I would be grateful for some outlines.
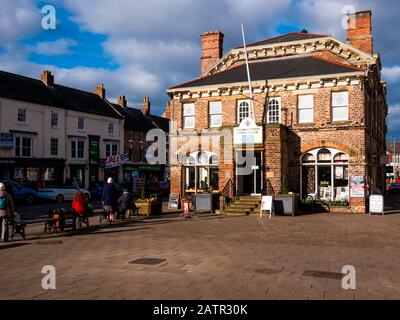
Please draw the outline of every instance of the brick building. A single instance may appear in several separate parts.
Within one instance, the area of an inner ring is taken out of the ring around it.
[[[171,148],[176,147],[171,154],[171,192],[183,194],[196,187],[202,189],[205,183],[209,189],[221,192],[231,184],[237,195],[250,194],[296,192],[304,199],[310,196],[331,201],[349,201],[349,206],[343,210],[351,212],[365,212],[368,193],[373,186],[383,190],[386,147],[385,143],[387,110],[385,82],[381,80],[381,62],[379,54],[374,53],[370,10],[349,16],[348,42],[344,43],[327,34],[313,34],[306,31],[290,33],[247,45],[253,97],[252,102],[246,75],[245,54],[243,47],[233,48],[223,56],[223,33],[215,31],[202,34],[201,76],[195,80],[171,87],[166,91],[171,98],[165,114],[172,120],[170,138]],[[253,136],[250,148],[242,135],[242,141],[237,142],[235,128],[252,118],[256,123],[246,122],[251,127],[256,128],[262,135],[260,142]],[[240,174],[240,158],[249,151],[254,152],[252,170],[246,174]],[[252,117],[252,103],[256,114]]]

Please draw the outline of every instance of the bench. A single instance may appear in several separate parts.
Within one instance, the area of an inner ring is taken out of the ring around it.
[[[13,239],[15,234],[20,234],[25,241],[26,239],[25,227],[28,225],[44,223],[44,232],[42,232],[46,234],[49,223],[53,223],[59,220],[60,219],[52,218],[39,218],[41,219],[23,220],[14,220],[9,222],[9,224],[12,228],[11,231],[11,240]]]

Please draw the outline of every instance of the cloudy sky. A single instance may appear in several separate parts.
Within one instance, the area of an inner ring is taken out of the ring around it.
[[[200,68],[200,33],[220,28],[225,34],[225,52],[241,43],[240,20],[245,22],[247,42],[257,41],[284,33],[304,29],[316,33],[328,33],[345,42],[346,34],[341,23],[348,6],[353,6],[357,11],[371,9],[373,13],[373,29],[375,50],[381,54],[383,62],[383,77],[388,83],[390,112],[389,121],[389,139],[400,138],[400,28],[398,21],[400,14],[400,4],[395,0],[245,0],[76,0],[0,0],[2,7],[0,13],[0,69],[37,78],[43,68],[50,69],[55,75],[57,83],[92,92],[97,84],[104,83],[107,90],[107,97],[112,101],[122,94],[126,95],[130,106],[139,107],[143,96],[150,95],[154,113],[161,114],[168,99],[165,91],[168,86],[198,77]],[[57,25],[55,30],[44,30],[41,24],[43,16],[41,10],[47,3],[56,7]]]

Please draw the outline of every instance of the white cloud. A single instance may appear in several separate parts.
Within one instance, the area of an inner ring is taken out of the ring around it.
[[[41,19],[42,17],[39,9],[35,5],[34,1],[18,0],[1,0],[0,19],[0,47],[3,42],[19,40],[21,38],[35,34],[41,27]]]
[[[53,41],[39,42],[33,49],[34,52],[40,55],[51,56],[64,55],[69,54],[71,53],[70,48],[77,45],[77,41],[70,39],[59,39],[55,41]]]
[[[391,81],[395,82],[396,81],[400,80],[400,66],[396,65],[397,66],[388,67],[384,67],[382,70],[382,72],[384,80]]]
[[[389,128],[392,130],[400,130],[400,103],[397,103],[390,106],[389,107],[389,117],[388,115]]]

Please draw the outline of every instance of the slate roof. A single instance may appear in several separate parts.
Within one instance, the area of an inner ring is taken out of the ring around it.
[[[321,75],[337,74],[353,72],[362,70],[355,67],[334,62],[313,56],[305,56],[301,57],[293,57],[278,59],[250,62],[250,72],[252,81],[261,80],[270,80],[292,78]],[[234,68],[178,85],[170,88],[171,89],[227,84],[247,81],[246,65],[243,64]]]
[[[260,46],[265,45],[276,44],[280,43],[297,41],[322,38],[330,36],[326,34],[315,34],[304,32],[292,32],[286,34],[271,38],[257,42],[249,44],[246,46],[249,47]],[[241,48],[244,46],[241,46],[237,48]]]
[[[0,97],[12,99],[71,110],[100,115],[115,118],[122,118],[113,109],[106,100],[101,99],[97,94],[83,91],[76,89],[55,84],[53,87],[48,87],[40,80],[35,79],[2,71],[0,71]]]
[[[125,118],[124,125],[124,129],[142,132],[146,132],[150,130],[159,128],[166,132],[169,132],[169,119],[154,115],[151,114],[147,116],[141,110],[134,108],[124,108],[117,104],[112,104],[118,111],[122,113]]]

